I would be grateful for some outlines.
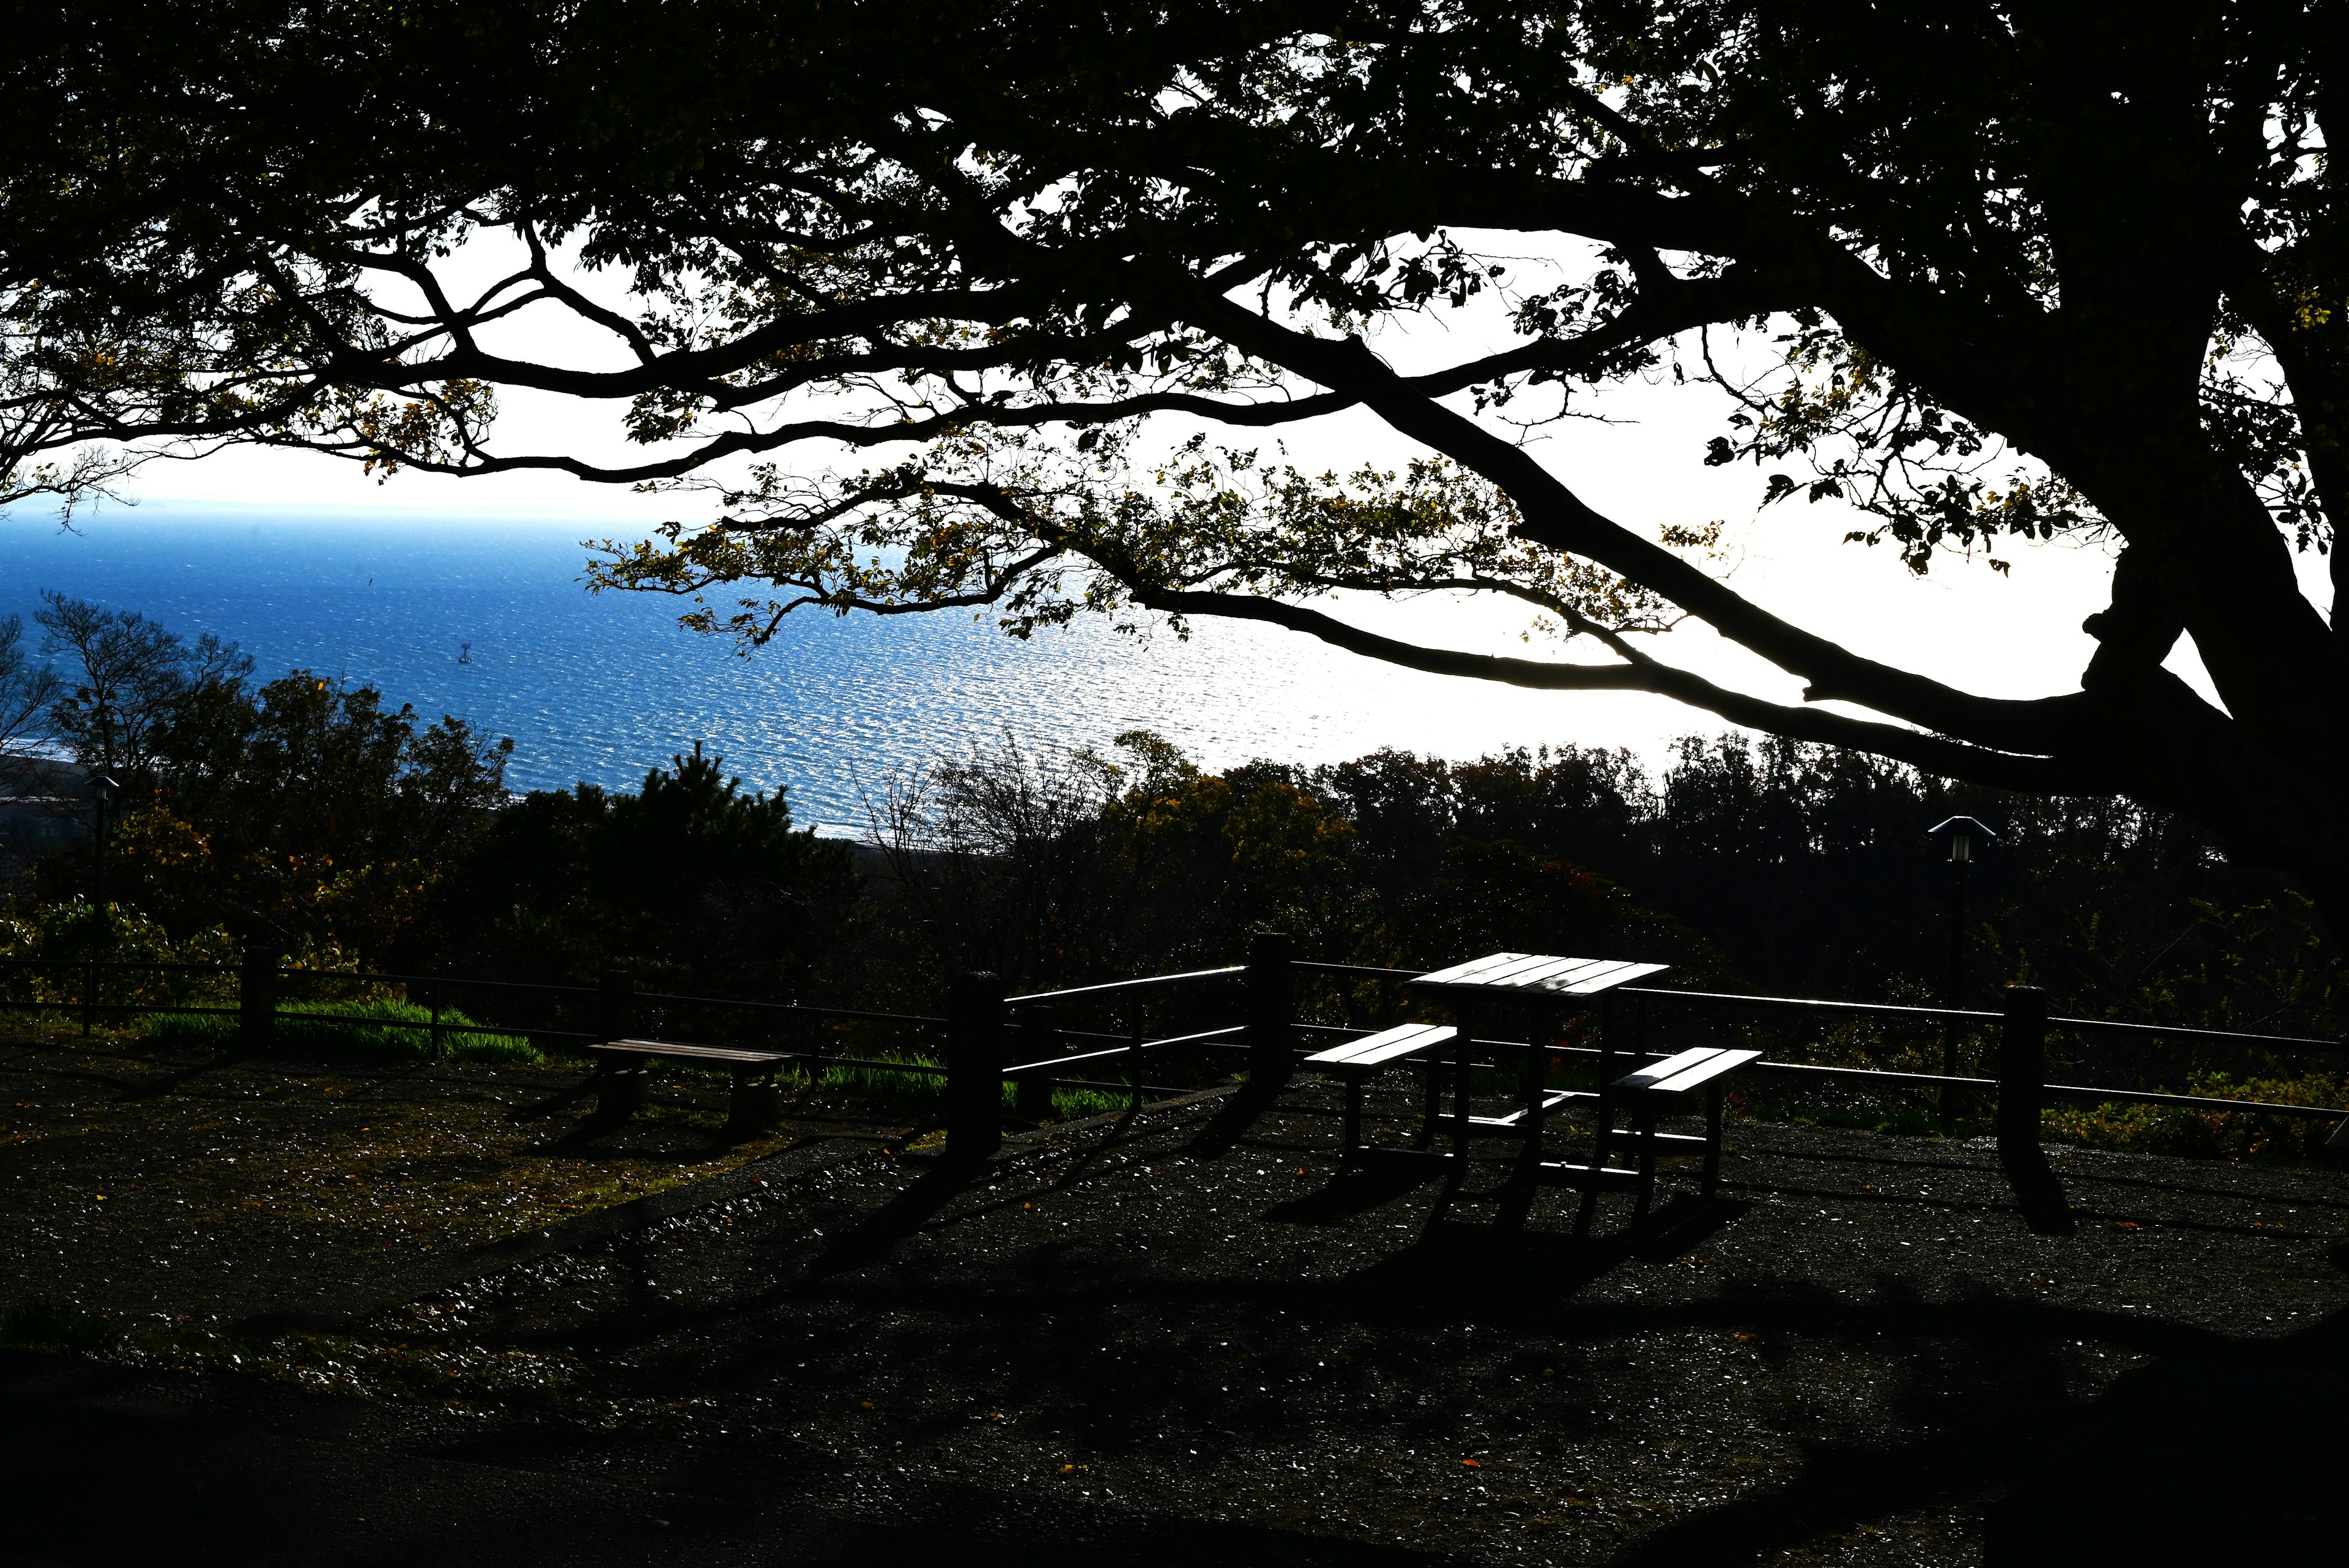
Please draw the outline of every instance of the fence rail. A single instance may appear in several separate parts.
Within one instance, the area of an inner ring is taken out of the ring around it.
[[[1023,1108],[1057,1085],[1141,1093],[1140,1060],[1151,1052],[1243,1050],[1254,1076],[1284,1082],[1310,1047],[1305,1037],[1360,1036],[1370,1029],[1297,1017],[1294,981],[1319,975],[1412,980],[1425,971],[1295,959],[1285,937],[1258,937],[1246,962],[1008,996],[992,976],[957,977],[943,1016],[636,991],[626,971],[607,971],[596,986],[349,970],[290,969],[257,948],[238,962],[0,956],[0,974],[44,970],[80,977],[75,998],[22,999],[0,989],[0,1012],[79,1012],[86,1033],[99,1016],[237,1017],[244,1047],[267,1050],[279,1021],[427,1032],[434,1057],[450,1039],[507,1034],[542,1042],[595,1042],[633,1037],[636,1008],[717,1010],[781,1022],[869,1024],[942,1037],[944,1061],[881,1058],[780,1045],[762,1053],[780,1061],[945,1078],[950,1151],[982,1155],[1001,1138],[1001,1085],[1011,1083]],[[1554,1058],[1656,1058],[1669,1053],[1646,1046],[1647,1013],[1657,1003],[1751,1015],[1797,1012],[1996,1031],[1998,1073],[1989,1075],[1933,1073],[1761,1059],[1749,1071],[1826,1085],[1974,1093],[1994,1100],[2001,1152],[2013,1170],[2039,1163],[2039,1109],[2052,1099],[2341,1121],[2335,1141],[2349,1147],[2349,1108],[2048,1081],[2044,1043],[2051,1033],[2226,1043],[2261,1050],[2349,1052],[2349,1040],[2050,1015],[2038,991],[2012,987],[1999,1011],[1642,987],[1621,987],[1599,1011],[1602,1029],[1621,1027],[1613,1012],[1629,1001],[1640,1013],[1632,1038],[1601,1047],[1552,1041]],[[444,1016],[448,993],[458,989],[533,994],[566,1005],[586,998],[595,1006],[594,1028],[455,1022]],[[1165,988],[1211,981],[1238,981],[1242,1020],[1149,1038],[1140,1024],[1145,996]],[[279,1006],[287,981],[406,986],[429,1010],[426,1018],[357,1016]],[[126,971],[234,976],[235,1001],[230,1004],[106,1000],[104,980]],[[1124,1033],[1059,1027],[1057,1005],[1116,999],[1131,1002]],[[1126,1084],[1071,1075],[1123,1061],[1133,1064]],[[1007,1060],[1006,1036],[1047,1048],[1019,1063]],[[1523,1051],[1528,1041],[1474,1039],[1466,1044]]]

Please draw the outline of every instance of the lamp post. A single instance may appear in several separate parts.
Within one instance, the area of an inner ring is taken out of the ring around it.
[[[120,785],[109,775],[98,774],[90,782],[94,805],[93,816],[95,848],[94,903],[103,905],[106,892],[106,868],[110,808],[119,795]]]
[[[92,896],[93,911],[103,923],[100,940],[110,951],[112,927],[111,918],[105,913],[105,880],[109,808],[120,788],[109,775],[98,774],[90,782],[93,807],[94,865]],[[99,971],[96,947],[87,950],[82,985],[82,1032],[86,1036],[93,1032],[98,998]]]
[[[1966,942],[1965,913],[1968,871],[1977,842],[1986,845],[1995,840],[1995,833],[1975,818],[1961,815],[1951,817],[1928,831],[1928,836],[1946,839],[1951,876],[1948,973],[1943,1004],[1953,1011],[1962,1003]],[[1945,1035],[1942,1075],[1956,1075],[1961,1025],[1951,1019]],[[1953,1118],[1953,1085],[1944,1085],[1940,1097],[1940,1115],[1945,1131]]]

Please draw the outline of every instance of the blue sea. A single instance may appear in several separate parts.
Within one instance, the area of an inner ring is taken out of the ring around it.
[[[0,519],[0,612],[31,616],[45,587],[144,613],[183,633],[214,632],[253,653],[264,678],[296,667],[379,690],[429,719],[452,713],[516,742],[508,779],[517,788],[636,784],[647,769],[701,741],[753,786],[787,786],[796,817],[834,834],[864,830],[866,801],[896,771],[1010,733],[1030,747],[1098,744],[1135,727],[1159,731],[1210,768],[1260,757],[1311,764],[1388,746],[1462,758],[1513,744],[1628,744],[1651,753],[1678,731],[1716,727],[1650,699],[1527,692],[1400,671],[1273,628],[1211,622],[1185,643],[1164,632],[1140,642],[1096,622],[1019,643],[986,622],[947,614],[886,618],[793,615],[771,644],[745,657],[729,642],[678,628],[679,603],[655,596],[588,594],[580,584],[588,539],[609,530],[590,522],[343,514],[153,504],[102,512],[68,534],[29,507]]]

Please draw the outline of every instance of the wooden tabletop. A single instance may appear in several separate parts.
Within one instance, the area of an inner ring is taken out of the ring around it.
[[[1668,969],[1664,964],[1508,952],[1498,952],[1418,977],[1408,983],[1414,986],[1532,999],[1586,999]]]

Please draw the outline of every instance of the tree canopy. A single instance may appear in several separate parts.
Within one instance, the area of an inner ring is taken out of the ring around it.
[[[66,491],[87,443],[286,443],[394,469],[473,474],[536,468],[698,495],[704,514],[600,564],[603,585],[694,596],[693,623],[759,642],[791,611],[991,610],[1015,634],[1086,613],[1271,621],[1399,665],[1538,687],[1660,691],[1742,723],[2013,790],[2124,795],[2194,816],[2240,856],[2292,869],[2349,919],[2349,831],[2337,810],[2349,732],[2343,634],[2299,586],[2293,552],[2328,549],[2349,477],[2349,247],[2329,139],[2346,118],[2338,4],[2201,3],[2129,11],[2080,4],[1422,0],[1097,5],[599,0],[554,5],[221,3],[13,5],[0,193],[1,469]],[[1868,658],[1762,608],[1707,566],[1703,518],[1601,515],[1522,438],[1639,373],[1717,380],[1726,423],[1692,462],[1760,464],[1771,499],[1842,499],[1916,572],[1944,552],[2085,535],[2117,548],[2096,654],[2036,700],[1998,700]],[[1334,590],[1477,594],[1566,644],[1550,657],[1496,658],[1372,635],[1330,610]],[[1692,616],[1806,683],[1803,703],[1765,701],[1673,665],[1651,633]],[[1316,475],[1261,444],[1288,428],[1367,415],[1401,438],[1394,462]],[[613,434],[534,450],[501,437],[498,399],[522,391],[616,409]],[[1455,358],[1406,363],[1386,327],[1422,318],[1482,323]],[[2162,667],[2183,637],[2210,673],[2214,703]],[[552,318],[601,348],[533,352]]]

